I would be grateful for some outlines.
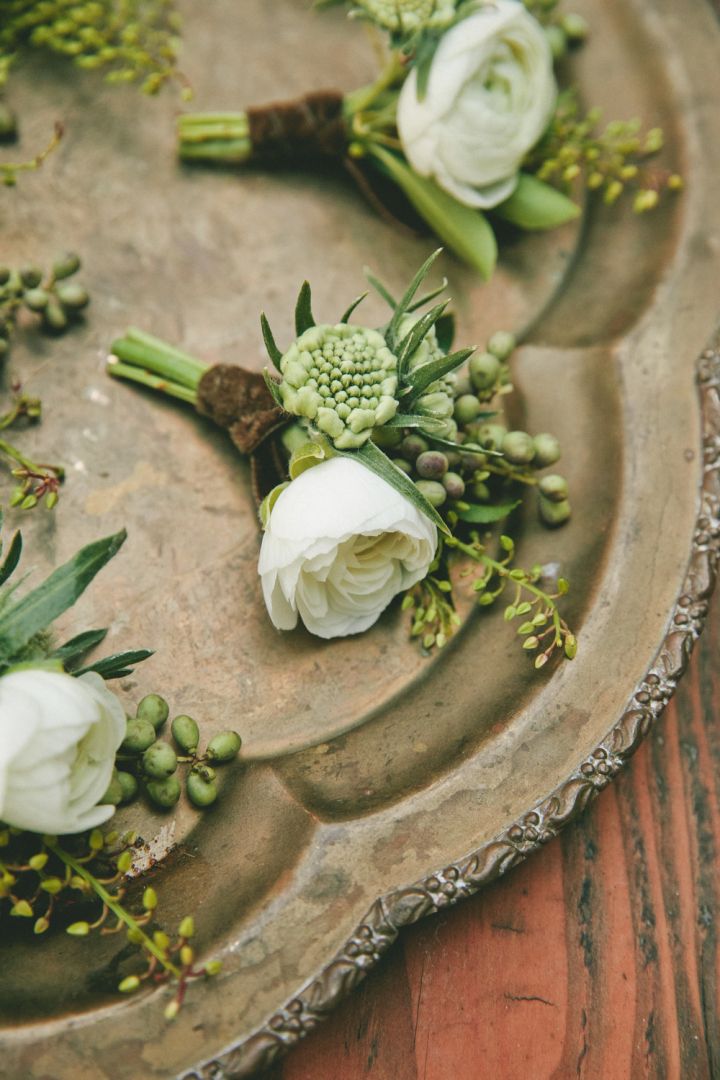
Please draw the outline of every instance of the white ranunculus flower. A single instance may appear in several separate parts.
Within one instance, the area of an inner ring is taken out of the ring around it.
[[[490,208],[510,197],[516,185],[519,167],[525,155],[538,141],[550,122],[557,96],[551,50],[543,29],[518,0],[494,0],[444,33],[432,61],[426,95],[418,100],[417,73],[413,69],[402,87],[398,103],[397,124],[403,148],[409,163],[418,174],[433,178],[438,185],[467,206]]]
[[[309,631],[325,639],[363,632],[373,625],[394,596],[425,577],[437,547],[437,530],[432,522],[386,482],[358,462],[337,456],[305,471],[281,493],[271,511],[261,547],[259,567],[266,606],[276,628],[288,630],[297,626],[298,614]]]
[[[0,677],[0,819],[11,826],[39,833],[59,834],[80,832],[99,825],[111,816],[115,807],[98,804],[108,787],[114,767],[116,752],[125,735],[126,721],[123,707],[98,674],[92,673],[76,678],[68,674],[36,668],[19,670]]]

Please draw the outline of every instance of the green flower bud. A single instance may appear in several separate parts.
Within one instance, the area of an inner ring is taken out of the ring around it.
[[[142,760],[143,768],[146,775],[155,779],[161,780],[172,775],[176,771],[178,763],[176,754],[170,745],[162,741],[157,741],[144,752]]]
[[[442,483],[432,480],[420,480],[416,482],[416,486],[421,493],[433,507],[438,508],[442,506],[447,500],[447,493]]]
[[[190,800],[195,806],[202,809],[211,805],[216,801],[218,793],[217,785],[215,781],[206,779],[197,771],[192,769],[187,778],[187,793]]]
[[[197,722],[191,717],[187,715],[179,715],[172,721],[171,730],[172,735],[178,745],[185,753],[194,754],[197,749],[200,737],[200,732]]]
[[[394,32],[413,33],[426,26],[447,26],[452,19],[455,11],[455,0],[355,0],[368,16],[380,26]]]
[[[555,527],[565,523],[571,515],[571,508],[568,500],[556,501],[551,501],[540,495],[539,500],[539,512],[543,523],[551,527]]]
[[[279,361],[283,378],[278,387],[284,408],[293,415],[306,417],[340,449],[352,449],[365,444],[375,429],[393,418],[397,410],[397,359],[379,332],[349,324],[312,326],[301,335]]]
[[[442,481],[446,491],[451,499],[459,499],[463,497],[465,490],[465,484],[461,476],[454,472],[447,472]]]
[[[441,451],[429,450],[419,455],[415,463],[416,471],[421,478],[429,480],[440,480],[448,470],[448,462],[446,456]]]
[[[25,305],[31,310],[35,312],[43,312],[47,306],[50,297],[47,291],[41,288],[34,288],[26,291],[23,298]]]
[[[498,331],[492,335],[487,346],[487,351],[501,361],[506,361],[518,345],[515,337],[512,333],[504,331]]]
[[[149,722],[153,727],[155,731],[159,730],[167,720],[169,713],[169,707],[164,698],[157,694],[152,693],[145,696],[140,702],[137,707],[136,714],[137,718]]]
[[[81,310],[87,306],[90,299],[87,290],[80,284],[73,282],[58,285],[56,292],[62,306],[66,309],[77,311]]]
[[[67,317],[61,305],[51,296],[48,303],[43,313],[43,324],[47,330],[56,332],[60,332],[67,327]]]
[[[128,753],[141,753],[148,749],[153,743],[156,737],[156,732],[152,725],[145,720],[137,719],[128,719],[126,734],[125,738],[122,743],[121,750]]]
[[[576,13],[569,12],[561,17],[560,24],[568,39],[573,42],[579,42],[585,40],[589,31],[588,23],[584,17]]]
[[[29,267],[25,267],[20,270],[20,277],[23,284],[26,288],[34,288],[40,285],[42,278],[42,271],[36,267],[31,266]]]
[[[237,756],[241,747],[242,741],[239,735],[233,731],[224,731],[212,738],[207,747],[206,756],[210,761],[221,762],[226,762],[230,761]]]
[[[192,916],[187,916],[182,919],[178,928],[178,933],[181,938],[189,939],[193,937],[195,933],[195,924]]]
[[[481,409],[480,403],[477,397],[472,394],[464,394],[455,400],[454,411],[454,418],[459,426],[463,427],[476,419]]]
[[[558,474],[549,474],[541,479],[538,486],[540,494],[546,499],[555,502],[561,502],[566,500],[568,496],[568,484],[565,478]]]
[[[489,352],[485,352],[473,355],[469,362],[469,372],[472,385],[477,391],[489,391],[496,385],[500,372],[500,362],[496,356]]]
[[[53,263],[52,272],[56,280],[60,280],[68,277],[77,272],[81,264],[79,256],[74,253],[65,253]]]
[[[503,425],[495,423],[487,423],[482,425],[478,428],[477,439],[478,443],[486,449],[497,450],[501,449],[507,430]]]
[[[530,435],[523,431],[510,431],[504,437],[502,443],[502,451],[510,464],[521,465],[529,464],[535,456],[535,448],[534,441]]]
[[[536,468],[545,468],[553,464],[558,461],[561,455],[561,451],[560,444],[556,437],[547,433],[542,433],[535,436],[533,441],[535,448],[534,464]]]
[[[104,795],[100,800],[100,804],[109,804],[117,806],[123,801],[123,790],[116,771],[112,777],[109,785]]]
[[[427,441],[419,435],[411,434],[404,438],[401,444],[400,449],[403,457],[412,462],[413,462],[423,453],[429,450],[429,445]]]
[[[150,799],[159,807],[165,809],[169,809],[176,805],[180,797],[181,791],[180,783],[177,777],[173,775],[161,780],[152,780],[147,783],[147,792]]]

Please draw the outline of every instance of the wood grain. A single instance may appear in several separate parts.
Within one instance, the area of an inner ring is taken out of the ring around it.
[[[662,720],[622,774],[563,836],[499,882],[459,906],[408,929],[383,963],[329,1020],[262,1080],[478,1080],[566,1080],[712,1080],[720,1075],[719,952],[717,936],[720,828],[720,680],[717,665],[720,636],[720,606],[716,600],[689,672]]]

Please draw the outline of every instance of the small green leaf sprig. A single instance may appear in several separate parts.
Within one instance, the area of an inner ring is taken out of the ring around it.
[[[662,150],[664,143],[663,131],[656,127],[643,133],[640,119],[634,118],[628,121],[611,121],[600,127],[601,110],[593,109],[583,115],[576,95],[572,91],[560,95],[557,109],[549,130],[527,161],[525,166],[542,182],[549,182],[568,194],[577,182],[582,182],[589,191],[599,193],[606,205],[612,205],[625,193],[633,196],[633,210],[639,214],[650,211],[658,205],[663,192],[680,192],[684,186],[681,174],[650,165],[650,160]]]
[[[128,718],[127,732],[116,760],[117,767],[103,801],[116,805],[132,802],[143,790],[153,804],[164,811],[173,808],[181,798],[182,784],[177,774],[180,766],[184,771],[185,792],[192,805],[203,810],[213,805],[218,797],[216,768],[235,760],[241,747],[241,738],[235,731],[223,731],[211,737],[203,753],[199,749],[201,738],[200,729],[195,719],[185,714],[177,715],[171,722],[171,733],[175,746],[157,737],[169,718],[169,705],[161,695],[153,693],[144,697],[138,705],[135,717]]]
[[[186,915],[172,934],[157,923],[158,895],[151,885],[145,887],[139,902],[126,899],[133,877],[138,845],[143,844],[135,833],[103,832],[98,828],[82,835],[61,840],[0,826],[0,928],[9,929],[7,920],[31,921],[34,935],[43,935],[55,927],[75,938],[123,933],[145,965],[138,971],[125,975],[116,987],[120,993],[131,994],[147,986],[173,984],[176,992],[165,1008],[167,1020],[176,1018],[191,982],[218,975],[223,964],[214,958],[198,966],[192,943],[196,928],[192,915]]]

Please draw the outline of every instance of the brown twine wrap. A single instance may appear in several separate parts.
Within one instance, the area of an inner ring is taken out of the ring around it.
[[[208,369],[201,378],[197,393],[197,411],[228,431],[235,445],[245,455],[251,455],[267,437],[291,420],[289,415],[276,405],[262,375],[234,365],[220,364]]]
[[[340,91],[326,90],[307,94],[297,100],[252,107],[247,110],[250,137],[253,148],[253,159],[280,164],[292,164],[303,158],[310,160],[320,157],[342,158],[345,154],[348,142],[348,134],[343,113],[343,95]]]

